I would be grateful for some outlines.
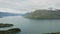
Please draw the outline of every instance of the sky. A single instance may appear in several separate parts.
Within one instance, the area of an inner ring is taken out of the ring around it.
[[[51,7],[54,9],[60,9],[60,0],[0,0],[0,10],[1,12],[5,12],[18,13],[25,13],[33,11],[39,9],[47,9]]]

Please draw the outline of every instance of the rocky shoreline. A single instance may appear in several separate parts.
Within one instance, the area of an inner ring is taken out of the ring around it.
[[[42,33],[45,34],[60,34],[60,32],[53,32],[51,33]]]

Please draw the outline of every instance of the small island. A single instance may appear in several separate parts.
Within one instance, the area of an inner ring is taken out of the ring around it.
[[[8,33],[16,33],[21,32],[21,29],[17,28],[15,28],[7,30]]]
[[[9,28],[11,29],[4,30],[0,30],[0,34],[13,34],[21,32],[21,29],[17,28]],[[8,24],[6,23],[4,24],[5,23],[0,23],[0,28],[4,28],[7,27],[7,28],[15,25],[12,24]]]
[[[9,27],[13,26],[13,24],[6,24],[0,23],[0,28]]]
[[[0,30],[0,34],[14,34],[22,31],[20,30],[22,29],[17,28],[13,28],[13,29],[4,30]]]

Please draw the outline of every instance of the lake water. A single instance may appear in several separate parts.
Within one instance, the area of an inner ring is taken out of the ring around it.
[[[0,30],[6,30],[12,28],[20,28],[22,31],[19,33],[16,34],[41,34],[49,32],[60,32],[60,20],[58,19],[52,19],[54,20],[51,19],[47,20],[49,19],[36,20],[28,19],[24,18],[21,16],[14,16],[12,17],[13,16],[9,17],[0,18],[0,23],[10,23],[14,24],[14,27],[4,28],[0,28]]]

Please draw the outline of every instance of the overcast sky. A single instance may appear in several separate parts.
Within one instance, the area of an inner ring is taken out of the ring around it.
[[[28,11],[32,11],[38,9],[46,9],[50,7],[55,8],[56,8],[60,9],[60,0],[0,0],[0,10],[6,12],[19,13],[23,13]]]

